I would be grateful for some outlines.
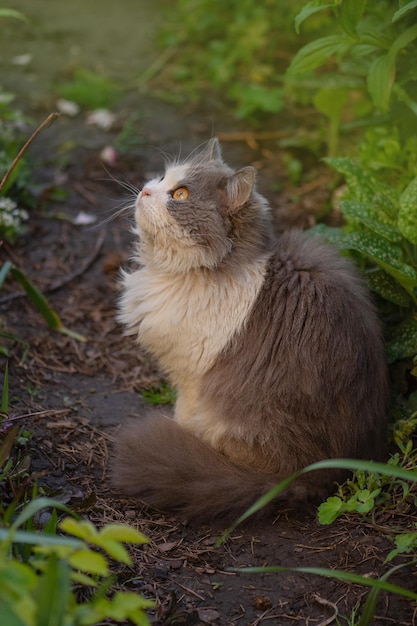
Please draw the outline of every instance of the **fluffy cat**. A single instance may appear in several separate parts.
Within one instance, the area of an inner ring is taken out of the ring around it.
[[[212,138],[204,148],[184,162],[168,166],[163,177],[150,180],[137,196],[135,217],[138,237],[137,260],[139,267],[131,273],[124,273],[120,317],[128,332],[154,357],[177,391],[174,420],[161,414],[146,417],[123,426],[118,434],[113,469],[113,485],[157,508],[180,510],[190,518],[241,512],[280,480],[312,462],[332,457],[381,459],[386,429],[387,380],[383,344],[377,318],[366,287],[351,262],[319,239],[294,230],[274,238],[268,203],[255,191],[255,170],[248,166],[235,172],[223,162],[218,141]],[[305,475],[289,488],[285,497],[296,500],[325,495],[342,473],[328,471]]]

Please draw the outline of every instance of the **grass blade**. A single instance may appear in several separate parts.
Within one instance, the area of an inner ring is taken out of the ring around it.
[[[267,567],[231,568],[231,571],[249,573],[276,573],[291,572],[311,574],[345,581],[386,591],[405,597],[417,600],[417,593],[388,582],[382,579],[373,579],[353,573],[323,568],[307,567],[275,566],[269,566]]]
[[[7,415],[8,411],[9,399],[9,375],[8,362],[7,360],[5,367],[3,387],[2,393],[1,404],[1,413]]]
[[[374,586],[369,593],[363,608],[358,625],[359,626],[370,626],[375,613],[377,603],[380,593],[382,590],[379,586]],[[417,561],[412,561],[414,562],[409,562],[400,564],[389,569],[379,580],[381,581],[385,581],[396,571],[405,567],[409,566],[416,565]]]
[[[242,515],[230,526],[216,542],[217,547],[223,543],[235,528],[253,514],[258,511],[273,500],[287,487],[294,481],[302,475],[309,472],[322,469],[334,469],[339,468],[353,471],[359,470],[382,474],[408,481],[417,481],[417,470],[406,470],[387,464],[354,459],[329,459],[314,463],[293,474],[276,485],[268,492],[262,496]]]
[[[12,267],[12,263],[10,261],[6,261],[3,265],[0,270],[0,289],[1,289],[4,283],[5,279],[10,271]]]
[[[37,590],[38,594],[37,603],[37,626],[62,626],[66,615],[71,593],[70,570],[68,562],[60,559],[54,553],[48,558],[46,568]]]
[[[14,266],[12,266],[10,270],[13,276],[23,288],[31,301],[44,318],[48,325],[48,327],[54,330],[58,330],[62,327],[62,323],[57,313],[53,310],[45,296],[40,291],[23,273],[21,270]]]
[[[57,508],[63,510],[69,514],[73,514],[68,507],[58,500],[50,498],[45,497],[41,497],[31,501],[24,509],[23,509],[14,522],[11,528],[15,531],[38,512],[44,508]]]
[[[14,543],[46,546],[67,547],[79,550],[85,547],[84,541],[71,537],[66,537],[58,535],[50,535],[45,532],[41,532],[18,530],[14,532],[9,528],[0,528],[0,541],[6,541],[10,539],[10,535],[12,534],[12,540]]]
[[[9,269],[14,278],[16,279],[23,288],[31,301],[44,318],[47,324],[50,329],[58,331],[79,341],[85,342],[86,338],[80,334],[66,328],[62,323],[57,313],[50,305],[46,297],[42,293],[24,274],[20,269],[12,265]]]

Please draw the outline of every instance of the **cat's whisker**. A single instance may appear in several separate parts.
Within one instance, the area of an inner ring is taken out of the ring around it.
[[[111,210],[111,212],[108,216],[103,218],[99,220],[95,226],[101,226],[106,225],[110,223],[121,216],[128,213],[128,212],[132,212],[135,206],[134,201],[128,204],[120,207],[115,210]]]
[[[123,188],[127,191],[131,192],[134,195],[138,195],[140,189],[132,183],[126,179],[120,179],[114,176],[111,171],[109,171],[107,167],[103,163],[103,167],[108,177],[106,178],[101,178],[97,180],[108,182],[112,182]]]

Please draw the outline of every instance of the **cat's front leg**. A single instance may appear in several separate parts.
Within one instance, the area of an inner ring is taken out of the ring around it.
[[[191,380],[178,385],[176,386],[176,400],[174,412],[174,416],[176,420],[183,425],[188,426],[190,422],[197,413],[199,406],[199,399],[201,395],[200,390],[200,381]]]

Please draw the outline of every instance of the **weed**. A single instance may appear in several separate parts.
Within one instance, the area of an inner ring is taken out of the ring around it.
[[[83,68],[79,68],[74,71],[72,78],[56,85],[56,91],[60,97],[72,101],[89,110],[103,108],[110,108],[121,95],[121,89],[116,83],[104,75]]]
[[[382,590],[388,592],[417,601],[417,593],[389,582],[389,577],[400,568],[417,565],[417,558],[409,562],[400,564],[390,568],[379,578],[372,578],[349,572],[318,567],[303,567],[279,566],[236,568],[232,570],[245,573],[280,573],[295,572],[315,575],[358,584],[371,589],[362,608],[358,621],[352,622],[357,626],[370,626],[374,615],[377,601]],[[336,459],[317,462],[293,474],[276,485],[266,494],[260,498],[219,538],[216,545],[221,545],[237,526],[262,508],[281,493],[293,482],[306,473],[320,469],[337,468],[348,469],[364,476],[374,476],[373,480],[378,481],[379,477],[392,480],[396,479],[402,483],[417,484],[417,470],[415,464],[412,469],[406,469],[402,467],[396,467],[392,464],[385,464],[349,459]],[[412,554],[417,556],[417,531],[399,534],[395,538],[395,548],[387,555],[386,564],[399,554]],[[363,489],[360,495],[355,491],[356,497],[352,497],[352,509],[364,514],[371,508],[370,503],[377,495]],[[335,518],[327,520],[327,516],[331,517],[333,500],[332,497],[322,513],[325,523],[329,523]],[[356,610],[351,617],[356,620]]]
[[[41,626],[52,623],[57,626],[71,623],[75,626],[94,624],[110,619],[114,624],[128,621],[139,626],[147,626],[149,622],[145,611],[154,604],[136,593],[114,591],[110,597],[113,584],[109,566],[109,558],[129,566],[133,563],[123,544],[143,544],[148,541],[142,534],[127,525],[109,524],[99,531],[89,522],[76,520],[70,517],[63,519],[56,528],[56,515],[51,519],[49,534],[20,529],[34,519],[34,515],[46,507],[68,510],[62,503],[46,498],[40,498],[31,501],[19,514],[9,528],[0,529],[0,615],[3,623],[25,626]],[[28,546],[29,550],[25,560],[14,558],[13,546]],[[88,602],[80,602],[77,598],[80,588],[90,589]],[[74,594],[77,586],[78,594]]]
[[[171,404],[175,402],[175,390],[167,384],[163,383],[156,388],[144,390],[141,392],[142,397],[148,404],[157,405]]]

